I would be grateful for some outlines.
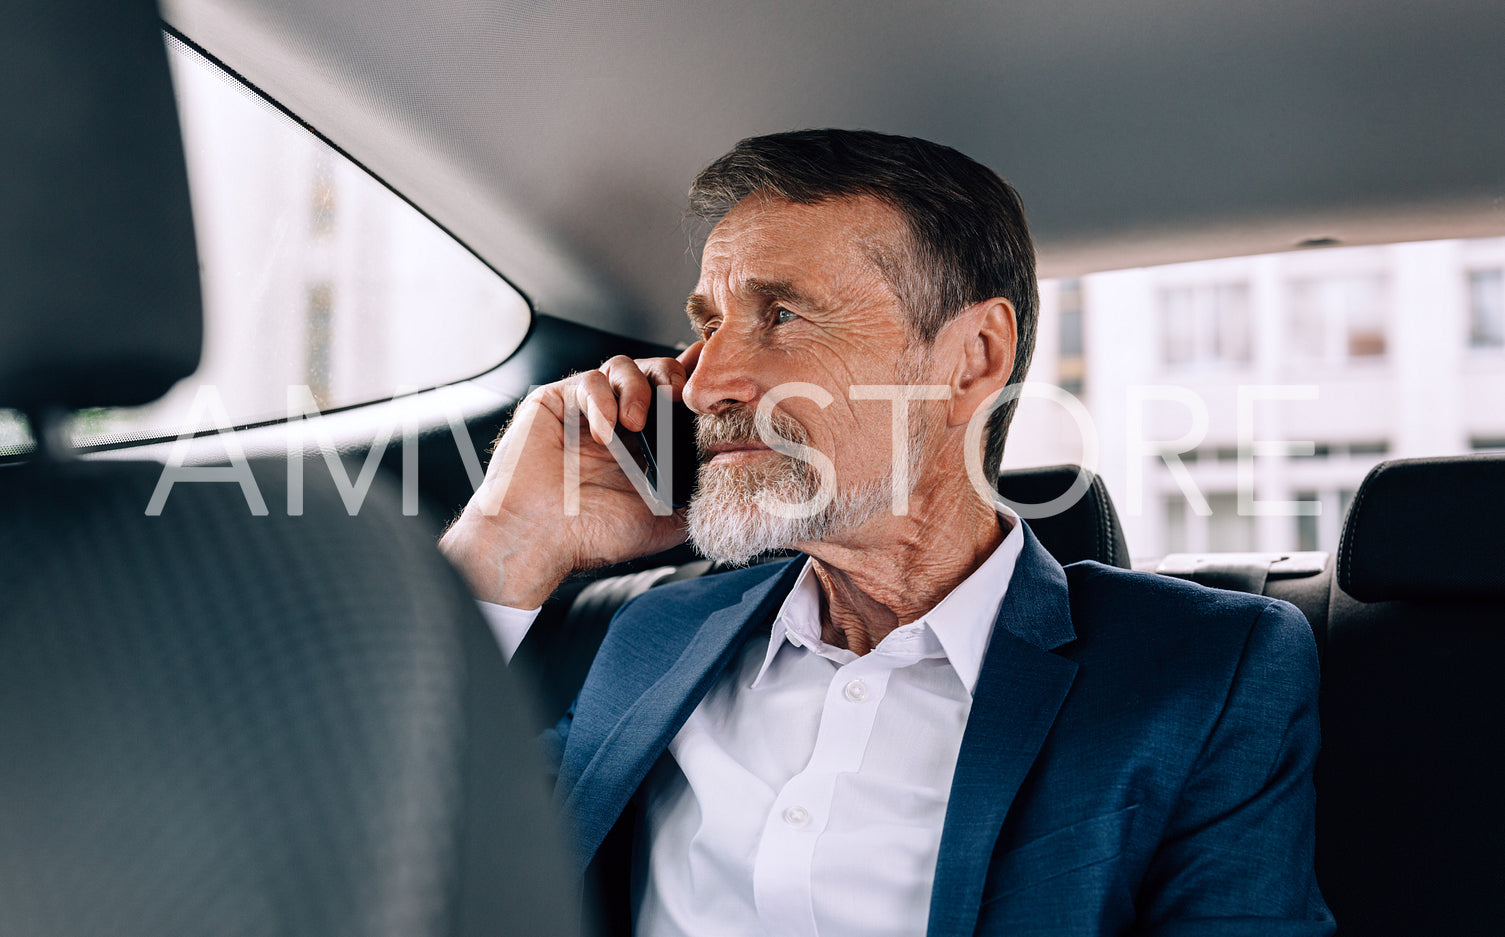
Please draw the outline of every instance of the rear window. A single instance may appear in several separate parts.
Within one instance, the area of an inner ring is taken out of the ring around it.
[[[1134,554],[1148,558],[1176,552],[1336,551],[1344,515],[1368,469],[1383,460],[1505,449],[1505,237],[1319,249],[1100,273],[1076,279],[1043,281],[1039,338],[1029,380],[1065,389],[1085,403],[1097,444],[1097,468],[1111,492]],[[1005,467],[1080,461],[1084,456],[1083,433],[1058,401],[1025,397],[1005,451]]]
[[[501,362],[522,342],[531,319],[527,303],[515,289],[449,234],[341,153],[187,45],[170,36],[167,41],[184,137],[205,304],[205,346],[200,370],[146,407],[87,411],[76,416],[71,432],[80,445],[102,445],[214,428],[221,419],[238,426],[288,418],[290,394],[300,408],[337,409],[474,377]],[[16,414],[0,410],[0,454],[26,452],[33,442]]]

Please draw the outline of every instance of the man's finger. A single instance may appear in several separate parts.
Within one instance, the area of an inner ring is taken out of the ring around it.
[[[647,409],[652,398],[652,384],[637,362],[623,355],[618,355],[605,362],[599,370],[608,380],[616,395],[618,406],[618,421],[628,430],[640,430],[645,425]]]
[[[607,445],[618,419],[619,413],[616,391],[607,376],[599,371],[588,371],[577,376],[575,389],[577,405],[586,418],[593,438],[601,445]]]
[[[636,364],[647,376],[655,388],[662,385],[666,385],[672,388],[672,399],[679,400],[682,396],[682,391],[687,379],[687,372],[681,363],[675,358],[661,357],[657,358],[637,359]]]

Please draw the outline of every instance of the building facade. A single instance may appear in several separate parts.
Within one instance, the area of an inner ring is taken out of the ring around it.
[[[1505,237],[1314,250],[1104,273],[1042,284],[1041,336],[1030,380],[1055,385],[1075,394],[1090,412],[1099,470],[1114,495],[1132,550],[1145,557],[1175,552],[1336,550],[1344,512],[1367,471],[1380,460],[1505,448]],[[1085,453],[1083,433],[1054,402],[1026,399],[1005,466],[1080,460]]]

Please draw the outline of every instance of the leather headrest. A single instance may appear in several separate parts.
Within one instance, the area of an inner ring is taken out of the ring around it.
[[[1089,483],[1080,497],[1054,515],[1029,519],[1028,524],[1042,544],[1060,564],[1065,565],[1082,560],[1091,560],[1123,568],[1131,568],[1130,555],[1116,511],[1100,477],[1072,463],[1005,471],[1000,473],[997,488],[1002,497],[1017,505],[1044,505],[1065,494],[1077,480],[1079,471],[1085,472]]]
[[[1365,602],[1404,600],[1437,602],[1505,601],[1505,454],[1482,454],[1449,458],[1398,460],[1380,463],[1365,478],[1346,517],[1337,564],[1338,585],[1351,596]]]
[[[153,400],[197,368],[202,340],[201,299],[184,158],[160,22],[152,0],[5,0],[0,10],[0,198],[0,405],[35,412],[46,408],[135,405]]]

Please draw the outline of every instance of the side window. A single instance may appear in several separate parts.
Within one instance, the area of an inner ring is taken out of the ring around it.
[[[457,240],[338,151],[182,42],[167,37],[188,166],[204,293],[205,343],[200,369],[158,401],[141,408],[88,411],[71,426],[77,444],[100,445],[215,428],[216,409],[235,426],[287,419],[290,397],[323,410],[351,406],[473,377],[507,358],[526,335],[531,313],[522,296]],[[0,456],[27,451],[32,443],[23,421],[0,410]]]

